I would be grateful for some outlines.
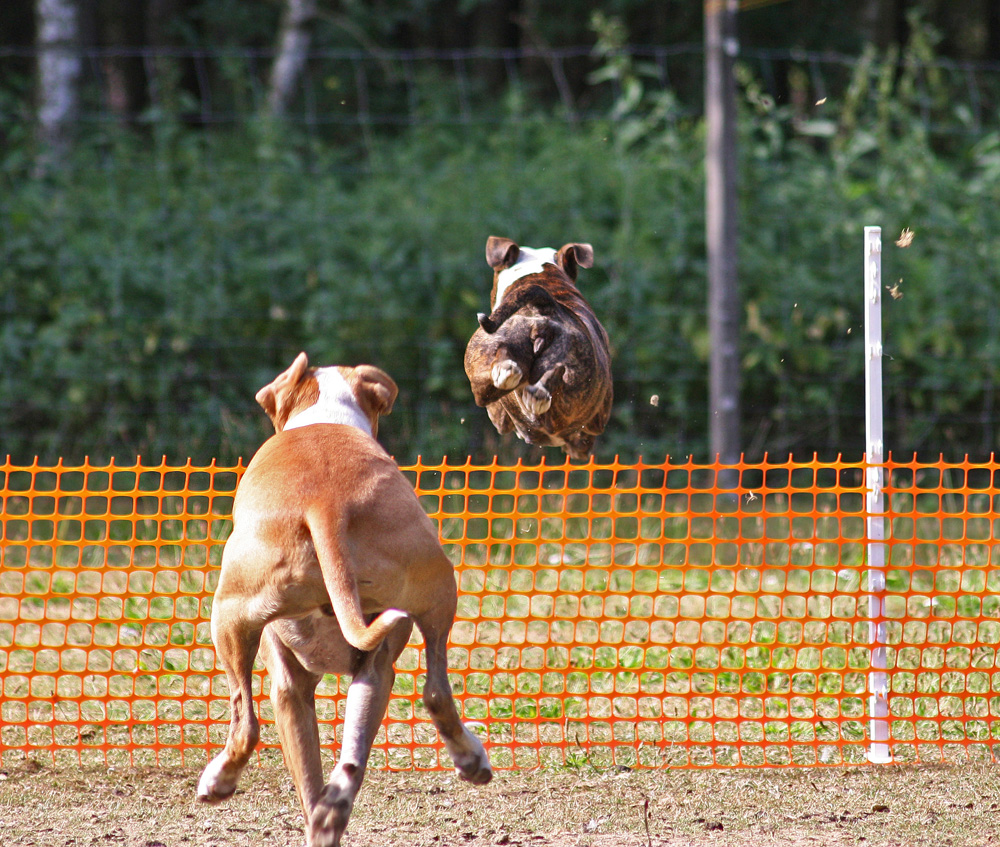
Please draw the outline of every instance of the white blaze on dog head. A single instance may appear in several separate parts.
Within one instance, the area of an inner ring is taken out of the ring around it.
[[[353,426],[377,437],[379,415],[389,414],[398,392],[395,382],[382,370],[370,365],[360,365],[356,367],[336,366],[310,369],[305,352],[300,354],[289,368],[257,393],[256,399],[273,422],[276,432],[321,423],[343,424]]]
[[[494,285],[491,301],[493,309],[501,302],[506,291],[513,282],[528,276],[544,273],[546,265],[552,265],[562,270],[571,280],[575,282],[578,267],[591,268],[593,261],[592,245],[571,243],[565,245],[557,251],[552,248],[539,248],[521,247],[509,239],[492,236],[488,240],[486,250],[487,263],[494,269]]]
[[[515,264],[501,271],[496,278],[496,292],[494,304],[501,302],[506,289],[515,281],[526,276],[543,273],[545,264],[556,265],[556,251],[551,248],[540,248],[520,247],[518,257]]]

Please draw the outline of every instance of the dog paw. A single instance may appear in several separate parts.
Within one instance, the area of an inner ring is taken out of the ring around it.
[[[485,766],[468,772],[457,770],[459,778],[473,785],[479,786],[488,784],[493,779],[493,772],[490,764],[486,761]]]
[[[229,799],[236,791],[239,769],[234,774],[223,754],[215,758],[205,769],[199,781],[197,792],[197,801],[214,805]]]
[[[571,459],[580,460],[587,460],[590,456],[592,452],[595,440],[593,435],[583,432],[579,432],[568,436],[564,445],[564,450]]]
[[[523,381],[523,373],[520,367],[516,363],[511,360],[503,360],[494,364],[491,371],[491,376],[493,383],[497,389],[505,391],[511,390],[517,387]]]
[[[490,782],[493,776],[493,770],[485,750],[480,741],[466,727],[465,732],[467,746],[462,755],[456,755],[453,760],[457,774],[463,780],[475,785],[484,785]]]
[[[537,383],[536,384],[527,386],[522,390],[521,395],[522,402],[528,413],[537,418],[549,410],[552,402],[552,395],[544,385]]]
[[[352,764],[337,766],[330,783],[326,785],[314,806],[308,820],[308,847],[339,847],[348,823],[360,783],[356,778],[358,769]]]

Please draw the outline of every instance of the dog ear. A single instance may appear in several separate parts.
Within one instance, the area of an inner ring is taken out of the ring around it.
[[[370,416],[381,416],[390,414],[399,391],[395,382],[386,372],[372,365],[360,365],[353,369],[356,378],[355,395],[363,410]]]
[[[290,388],[297,384],[304,376],[308,368],[308,359],[305,352],[301,352],[296,358],[288,369],[280,374],[270,383],[259,390],[255,398],[275,425],[277,430],[282,396]]]
[[[511,239],[494,236],[489,236],[486,247],[486,259],[489,266],[496,270],[501,270],[514,265],[517,261],[520,250],[519,246]]]
[[[594,255],[592,246],[588,243],[569,243],[560,248],[556,257],[559,265],[571,280],[576,281],[578,267],[588,268],[592,267]]]

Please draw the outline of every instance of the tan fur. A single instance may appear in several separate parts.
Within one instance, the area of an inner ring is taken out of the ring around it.
[[[493,775],[482,744],[459,721],[447,677],[446,645],[458,600],[452,565],[441,548],[436,529],[419,504],[412,487],[373,436],[380,414],[387,414],[396,398],[396,385],[386,373],[369,365],[338,369],[371,425],[372,434],[344,424],[322,423],[282,430],[289,418],[317,401],[316,380],[304,354],[256,396],[277,430],[257,453],[245,471],[234,500],[234,528],[224,550],[220,582],[213,601],[212,630],[217,656],[229,679],[233,712],[226,747],[206,768],[198,787],[198,799],[213,803],[230,797],[258,739],[259,729],[253,709],[250,676],[258,645],[272,679],[272,702],[287,767],[291,771],[307,823],[308,845],[339,845],[366,767],[372,741],[385,713],[394,675],[392,665],[407,642],[413,622],[423,634],[428,659],[424,700],[461,777],[481,785]],[[342,750],[330,781],[324,784],[313,700],[315,688],[324,673],[351,674]]]

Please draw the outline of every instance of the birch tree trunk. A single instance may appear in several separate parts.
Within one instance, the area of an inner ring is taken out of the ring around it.
[[[79,50],[79,10],[77,0],[36,0],[37,92],[37,135],[40,147],[39,164],[43,166],[58,165],[68,153],[71,134],[79,112],[79,84],[82,66],[82,60]]]
[[[312,25],[317,13],[316,0],[285,0],[285,7],[279,32],[277,50],[271,71],[267,101],[267,111],[273,117],[280,118],[286,114],[294,97],[295,90],[305,65],[312,35]]]

